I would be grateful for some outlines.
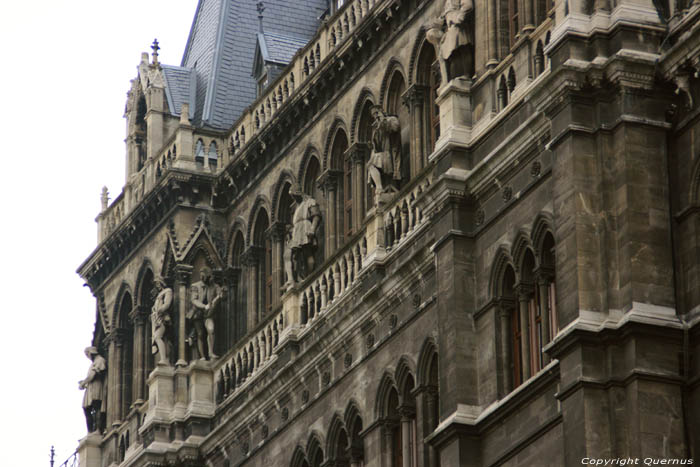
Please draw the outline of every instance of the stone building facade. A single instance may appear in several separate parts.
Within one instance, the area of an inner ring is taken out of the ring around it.
[[[110,203],[106,191],[98,218],[98,246],[77,270],[97,299],[85,408],[91,431],[79,444],[80,466],[245,466],[335,467],[574,466],[586,458],[692,459],[700,448],[700,82],[700,4],[691,1],[475,0],[421,0],[271,1],[258,5],[238,0],[200,0],[181,66],[160,64],[157,53],[143,55],[127,99],[126,182],[122,193]]]

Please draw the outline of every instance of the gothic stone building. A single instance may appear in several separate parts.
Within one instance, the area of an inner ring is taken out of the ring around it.
[[[345,0],[270,0],[261,5],[241,0],[200,0],[181,66],[160,64],[157,53],[143,55],[126,101],[126,183],[111,204],[104,192],[97,247],[78,269],[98,303],[92,345],[107,365],[93,374],[104,390],[89,415],[94,425],[79,446],[81,466],[238,466],[341,467],[574,466],[586,458],[643,457],[690,460],[700,450],[700,67],[700,4],[689,0],[473,0]]]

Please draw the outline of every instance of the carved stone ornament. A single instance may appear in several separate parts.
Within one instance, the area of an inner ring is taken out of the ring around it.
[[[366,343],[367,349],[371,349],[374,346],[375,342],[375,338],[374,334],[369,334],[366,339]]]
[[[541,163],[538,161],[534,161],[531,166],[531,168],[530,173],[533,178],[535,178],[539,176],[541,172]]]
[[[414,308],[419,308],[422,301],[421,295],[419,294],[414,294],[413,299],[413,304]]]
[[[281,419],[286,422],[289,418],[289,409],[286,407],[285,406],[282,410],[281,415]]]
[[[309,400],[309,392],[308,390],[304,390],[302,393],[301,399],[303,404],[306,404]]]
[[[483,224],[485,219],[485,213],[483,209],[479,209],[476,214],[475,222],[476,226],[479,226]]]
[[[347,353],[344,358],[344,365],[347,370],[352,364],[352,360],[353,360],[351,353]]]
[[[507,186],[503,188],[502,195],[503,201],[507,203],[508,202],[512,199],[513,193],[512,187],[508,186]]]
[[[395,329],[398,323],[398,319],[397,315],[393,314],[390,318],[389,323],[391,329]]]
[[[261,431],[262,438],[265,439],[267,438],[269,434],[269,430],[268,425],[263,425]]]
[[[322,382],[324,386],[328,386],[330,382],[331,378],[330,372],[327,371],[323,373],[322,378]]]

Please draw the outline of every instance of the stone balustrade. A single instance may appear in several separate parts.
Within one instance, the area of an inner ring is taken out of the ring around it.
[[[283,314],[280,310],[260,329],[240,342],[233,353],[229,358],[220,360],[215,367],[215,382],[217,402],[221,402],[256,377],[259,372],[274,357],[275,349],[279,343],[279,339],[285,325]]]
[[[397,198],[383,212],[384,219],[385,247],[387,251],[394,249],[407,240],[411,235],[425,220],[421,210],[417,205],[416,201],[420,196],[431,184],[431,180],[428,174],[412,182]]]
[[[311,323],[329,307],[343,296],[358,279],[367,255],[367,238],[361,234],[354,242],[348,244],[335,255],[333,260],[314,278],[300,291],[299,300],[299,325],[306,326]]]

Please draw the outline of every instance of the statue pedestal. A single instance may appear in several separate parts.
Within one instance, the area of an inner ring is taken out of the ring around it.
[[[158,422],[168,423],[171,419],[174,402],[174,381],[175,371],[171,366],[159,365],[151,372],[148,379],[149,395],[149,404],[143,428]]]
[[[214,415],[215,408],[213,394],[213,374],[210,362],[202,360],[196,360],[191,363],[189,370],[190,371],[189,386],[189,401],[187,411],[187,417],[193,416],[210,417]]]
[[[100,445],[102,437],[98,432],[88,433],[88,435],[80,440],[78,447],[79,463],[79,467],[102,467],[102,459]]]
[[[436,143],[434,152],[429,158],[432,163],[445,149],[457,146],[466,147],[471,140],[472,114],[471,87],[471,80],[463,77],[455,78],[439,89],[436,102],[439,107],[440,121],[440,137]]]

